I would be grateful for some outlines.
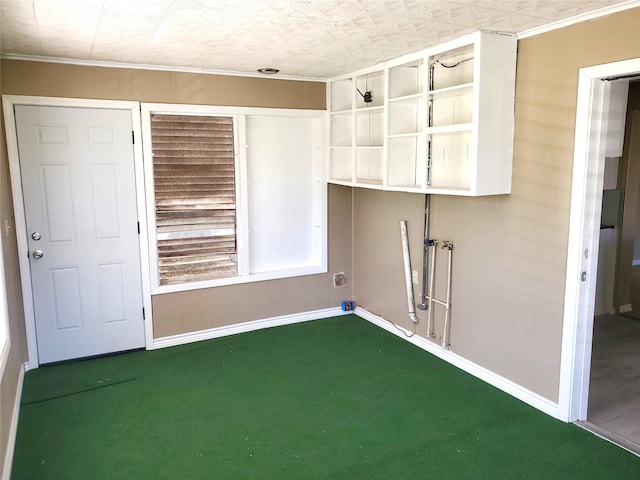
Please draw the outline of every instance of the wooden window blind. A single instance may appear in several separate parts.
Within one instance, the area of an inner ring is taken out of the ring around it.
[[[235,276],[237,272],[236,212],[234,130],[234,122],[232,117],[151,114],[151,137],[152,141],[159,282],[164,285]]]

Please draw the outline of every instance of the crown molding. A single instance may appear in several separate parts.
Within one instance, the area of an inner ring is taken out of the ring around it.
[[[595,10],[581,14],[572,17],[529,29],[516,34],[518,40],[538,35],[569,26],[586,21],[638,7],[640,6],[640,0],[627,0],[627,1],[614,5]]]
[[[242,77],[281,80],[302,81],[326,83],[327,79],[321,78],[292,76],[276,74],[274,75],[266,75],[255,72],[244,72],[217,70],[203,68],[148,64],[137,64],[120,62],[89,60],[31,55],[13,54],[9,53],[0,55],[1,59],[12,60],[51,63],[109,68],[115,68],[145,70],[149,70],[199,74]]]

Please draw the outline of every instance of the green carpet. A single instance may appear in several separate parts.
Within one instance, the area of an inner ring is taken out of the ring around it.
[[[270,329],[156,351],[144,351],[35,369],[25,376],[12,479],[512,479],[640,479],[640,459],[575,426],[559,422],[353,315]]]

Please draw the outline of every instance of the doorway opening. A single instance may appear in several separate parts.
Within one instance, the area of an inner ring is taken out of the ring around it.
[[[587,427],[640,455],[640,356],[637,352],[640,341],[640,206],[640,81],[627,79],[618,81],[625,87],[624,102],[625,108],[620,112],[625,120],[624,149],[621,144],[615,149],[606,148],[605,164],[595,308],[587,417]],[[611,143],[607,135],[607,147]]]
[[[622,228],[617,219],[610,223],[606,219],[611,217],[610,204],[621,203],[614,192],[603,193],[618,188],[618,175],[613,189],[606,188],[605,175],[610,182],[611,161],[605,159],[610,156],[611,131],[616,129],[610,117],[616,106],[612,86],[640,76],[640,58],[580,69],[579,77],[570,224],[568,249],[559,400],[559,417],[567,421],[580,422],[588,428],[630,450],[634,450],[620,438],[608,434],[607,429],[589,424],[590,416],[597,418],[597,407],[603,390],[594,384],[594,396],[590,396],[590,379],[605,375],[600,371],[603,334],[614,332],[606,318],[594,324],[595,313],[605,313],[610,321],[616,321],[616,314],[632,308],[622,303],[618,287],[612,292],[613,286],[600,287],[597,295],[598,260],[600,260],[600,281],[605,275],[611,284],[611,255],[620,257],[615,228]],[[622,351],[614,345],[608,352],[617,353]],[[594,408],[589,408],[590,399]]]

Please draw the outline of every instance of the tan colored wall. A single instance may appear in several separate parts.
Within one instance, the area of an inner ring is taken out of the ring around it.
[[[80,66],[49,63],[2,60],[2,94],[124,100],[147,102],[284,108],[325,109],[325,84],[321,82],[305,82],[263,78],[197,74],[176,72]]]
[[[7,293],[7,298],[11,347],[6,365],[0,381],[0,473],[4,468],[12,419],[16,413],[14,409],[20,372],[23,365],[27,360],[26,344],[20,282],[19,269],[17,262],[17,249],[10,187],[6,149],[3,141],[0,145],[0,233],[2,237],[3,255]],[[4,130],[2,118],[0,114],[0,131],[4,139]],[[4,224],[9,224],[10,229],[5,231]]]
[[[226,105],[282,108],[325,109],[325,84],[321,82],[302,82],[282,80],[113,68],[92,67],[5,60],[2,64],[2,90],[3,94],[129,100],[152,102]],[[329,186],[329,273],[295,278],[153,296],[154,334],[156,338],[269,317],[337,306],[340,301],[350,296],[351,286],[334,290],[331,276],[333,272],[343,271],[351,278],[351,191],[346,188]]]
[[[520,40],[517,65],[513,186],[512,195],[477,198],[439,196],[432,198],[431,237],[455,242],[452,294],[452,345],[455,352],[553,401],[558,399],[562,325],[578,73],[581,67],[640,57],[640,9],[634,9]],[[414,194],[394,194],[357,190],[354,199],[354,243],[356,282],[354,296],[358,303],[408,328],[400,252],[398,221],[408,217],[414,269],[420,266],[423,196]],[[438,272],[441,296],[446,266],[441,262]],[[418,332],[424,336],[426,324],[424,312],[419,312],[421,320]],[[443,320],[439,318],[436,333],[441,334]],[[392,292],[392,299],[382,294],[386,291]]]

